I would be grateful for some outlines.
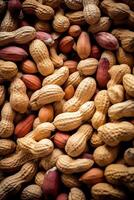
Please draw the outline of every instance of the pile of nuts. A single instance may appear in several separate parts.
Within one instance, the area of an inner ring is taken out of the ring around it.
[[[125,200],[133,198],[134,186],[134,30],[134,0],[128,0],[12,0],[6,1],[0,0],[0,113],[0,200],[14,199],[29,200],[99,200]]]

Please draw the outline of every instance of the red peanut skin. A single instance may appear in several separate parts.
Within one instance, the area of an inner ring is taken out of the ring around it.
[[[61,193],[61,194],[57,196],[56,200],[68,200],[68,195],[65,193]]]
[[[33,90],[33,91],[37,90],[41,88],[41,81],[36,75],[26,74],[22,76],[22,80],[25,84],[27,88]]]
[[[98,69],[97,68],[96,78],[98,85],[99,88],[103,89],[107,87],[107,84],[110,78],[110,76],[108,72],[109,68],[109,63],[108,59],[104,58],[101,58],[99,62]]]
[[[20,4],[20,0],[9,0],[8,3],[8,10],[9,10],[11,14],[15,14],[18,15],[22,7],[21,2]]]
[[[57,171],[56,167],[55,167],[51,169],[46,172],[43,183],[42,188],[43,191],[45,196],[49,198],[50,197],[51,199],[51,197],[55,199],[57,196],[60,190],[60,176],[58,170]]]
[[[15,128],[15,134],[17,138],[19,138],[23,137],[27,134],[32,130],[33,123],[35,118],[35,115],[32,114],[30,115],[26,118],[18,123]],[[23,126],[23,130],[22,128]]]
[[[92,45],[91,50],[90,58],[91,56],[91,58],[100,59],[101,55],[101,51],[99,47],[96,45]]]

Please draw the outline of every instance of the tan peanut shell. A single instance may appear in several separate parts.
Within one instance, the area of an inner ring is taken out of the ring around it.
[[[69,19],[65,16],[64,15],[64,11],[61,9],[59,9],[56,13],[54,17],[54,19],[52,23],[52,25],[55,31],[59,33],[63,33],[63,32],[67,31],[70,25]]]
[[[92,145],[95,149],[96,148],[103,145],[104,143],[101,138],[97,132],[93,132],[92,136],[91,136],[90,141],[91,147]]]
[[[82,0],[64,0],[65,3],[67,7],[73,10],[80,10],[82,7]]]
[[[49,22],[41,20],[40,20],[36,21],[36,23],[34,25],[34,26],[37,32],[38,31],[43,31],[49,33],[50,33],[51,29],[51,27],[49,23]]]
[[[10,86],[10,102],[12,109],[13,109],[18,112],[21,113],[25,113],[27,111],[29,103],[29,99],[26,92],[26,87],[24,83],[20,78],[16,77],[12,82]]]
[[[59,6],[61,2],[61,0],[43,0],[43,4],[44,2],[46,6],[47,5],[53,8],[55,8]]]
[[[50,84],[53,84],[60,85],[60,86],[64,84],[64,82],[68,79],[69,75],[69,72],[68,67],[64,66],[66,67],[62,67],[54,72],[53,74],[48,76],[45,78],[44,79],[42,85],[43,86]]]
[[[6,13],[4,17],[0,26],[0,31],[4,32],[7,31],[5,32],[10,32],[16,30],[18,25],[17,20],[13,17],[8,9],[7,9]]]
[[[85,20],[88,24],[92,25],[97,23],[100,19],[100,15],[101,15],[99,7],[94,3],[91,2],[87,0],[83,0],[83,7],[84,7],[83,11]]]
[[[75,89],[78,85],[79,85],[83,78],[83,77],[79,75],[81,74],[77,71],[73,73],[69,75],[69,76],[65,84],[66,86],[71,85],[73,85]]]
[[[109,17],[101,17],[99,21],[96,23],[89,26],[88,31],[93,33],[102,32],[107,32],[109,29],[111,25],[111,21]]]
[[[56,165],[59,171],[63,172],[61,173],[70,174],[77,173],[86,171],[87,170],[92,167],[92,166],[94,163],[94,161],[89,159],[83,159],[85,158],[81,159],[82,158],[77,159],[73,159],[67,155],[61,155],[60,157],[59,155],[58,161],[57,159]]]
[[[47,85],[43,87],[39,90],[35,91],[32,95],[30,99],[30,105],[32,109],[33,110],[37,110],[41,108],[41,107],[45,105],[53,102],[62,100],[64,96],[64,93],[61,87],[55,84],[49,84],[51,85]]]
[[[121,141],[129,141],[133,139],[134,137],[134,125],[129,122],[125,121],[121,121],[123,122],[110,122],[103,125],[98,128],[98,133],[104,142],[108,145],[113,147],[118,145]]]
[[[20,169],[21,166],[26,163],[34,159],[33,155],[30,153],[26,153],[25,151],[19,150],[9,156],[4,158],[0,160],[0,169],[3,171],[15,171],[19,169]]]
[[[92,196],[94,200],[105,200],[106,198],[114,200],[124,200],[126,199],[126,195],[125,195],[124,191],[111,185],[107,183],[99,183],[95,184],[93,187],[92,185],[91,192],[91,196]]]
[[[74,187],[72,188],[71,188],[68,198],[68,200],[77,200],[75,199],[80,200],[86,200],[86,199],[85,195],[81,189]]]
[[[116,53],[117,61],[118,59],[119,64],[126,64],[130,66],[133,66],[134,62],[134,60],[133,56],[129,53],[125,52],[126,51],[122,48],[120,46]]]
[[[55,117],[60,114],[63,113],[63,106],[65,102],[65,101],[63,98],[61,101],[57,101],[53,103],[54,110],[55,114]]]
[[[61,174],[61,180],[66,187],[69,188],[76,187],[80,187],[80,184],[81,186],[79,179],[78,181],[78,177],[73,174]]]
[[[17,66],[14,62],[6,61],[1,60],[0,63],[0,78],[2,78],[4,80],[10,80],[17,75],[18,70]]]
[[[0,156],[2,156],[7,155],[11,153],[15,150],[16,146],[15,142],[9,139],[0,139]]]
[[[65,15],[67,18],[68,16],[68,18],[70,22],[70,24],[80,25],[85,24],[85,20],[84,16],[83,11],[76,11],[74,12],[70,12]]]
[[[40,166],[44,168],[46,170],[48,170],[55,166],[59,156],[63,154],[63,153],[60,149],[56,148],[55,148],[51,154],[46,157],[42,158],[40,162]]]
[[[118,145],[117,147],[110,147],[106,145],[103,145],[98,147],[94,150],[93,156],[95,163],[101,167],[107,166],[108,165],[115,161],[116,157],[117,158],[119,151]]]
[[[13,133],[14,129],[14,124],[13,122],[15,115],[14,111],[13,111],[10,103],[8,102],[6,102],[3,106],[2,111],[1,109],[1,114],[0,129],[0,137],[2,138],[6,138],[10,137]]]
[[[29,47],[29,49],[30,53],[34,60],[37,65],[38,71],[44,76],[46,76],[52,74],[54,71],[54,66],[51,60],[50,61],[49,53],[47,47],[44,43],[44,42],[38,39],[34,39],[36,40],[32,41]]]
[[[0,200],[6,200],[11,194],[11,193],[15,194],[19,192],[21,188],[23,183],[30,182],[34,176],[36,172],[36,164],[33,162],[29,162],[22,166],[21,170],[15,174],[5,178],[4,180],[0,182]]]
[[[115,104],[109,107],[108,112],[108,116],[109,116],[111,120],[117,120],[124,117],[134,117],[134,101],[132,100],[126,100],[128,101],[124,101],[120,103]]]
[[[107,87],[109,88],[110,86],[114,86],[113,85],[122,83],[123,76],[126,74],[131,73],[130,67],[129,66],[125,64],[120,64],[122,65],[114,65],[108,70],[110,71],[108,71],[111,77],[110,81],[107,83]]]
[[[134,187],[133,181],[134,179],[134,167],[127,167],[126,165],[122,164],[112,164],[108,166],[105,169],[104,175],[105,175],[107,181],[112,184],[117,185],[125,185],[129,189],[133,191]]]
[[[123,76],[123,85],[125,89],[127,94],[133,97],[134,97],[134,75],[132,74],[127,74]]]
[[[127,165],[132,166],[134,166],[134,148],[128,148],[124,153],[124,158],[126,164],[127,162]]]
[[[50,48],[50,57],[55,67],[58,68],[63,66],[63,58],[59,55],[57,53],[56,45],[52,45]]]
[[[63,112],[74,112],[78,110],[82,104],[83,104],[87,101],[91,99],[94,94],[96,90],[96,84],[95,79],[91,78],[92,77],[88,77],[82,80],[77,88],[73,97],[67,101],[65,103],[63,107]]]
[[[77,128],[81,125],[86,121],[90,119],[93,115],[95,111],[95,106],[93,101],[91,101],[84,103],[79,109],[79,110],[75,112],[65,112],[60,114],[56,116],[53,123],[58,130],[63,131],[68,131],[73,130]]]
[[[122,85],[120,84],[116,84],[114,85],[110,87],[109,87],[107,91],[108,91],[108,95],[111,103],[114,104],[122,102],[124,99],[124,89]]]
[[[92,75],[96,72],[98,64],[98,60],[94,58],[88,58],[84,60],[82,60],[80,61],[77,66],[77,70],[79,71],[80,75],[86,75],[84,76]]]
[[[50,135],[51,131],[53,131],[55,127],[51,123],[47,122],[45,123],[43,123],[38,126],[31,132],[29,134],[22,138],[17,139],[17,142],[20,148],[25,151],[28,152],[30,152],[35,157],[40,158],[38,157],[43,157],[49,155],[53,150],[53,144],[51,140],[49,139],[45,139],[48,138]]]
[[[114,29],[112,32],[113,35],[119,40],[120,40],[122,48],[126,51],[131,53],[134,52],[134,44],[133,40],[134,36],[134,32],[127,29],[126,29],[116,28],[118,29]]]
[[[35,0],[25,0],[27,1],[23,2],[22,7],[22,9],[24,13],[28,13],[30,12],[35,15],[38,19],[43,20],[49,20],[53,18],[54,14],[54,10],[49,6],[43,5]]]
[[[17,43],[18,44],[24,44],[29,42],[35,38],[36,34],[36,32],[34,28],[30,26],[26,26],[22,27],[14,31],[10,32],[0,32],[0,46],[3,46],[8,45],[13,42]]]
[[[0,106],[4,103],[5,99],[5,91],[6,93],[4,85],[0,85]]]
[[[76,157],[83,153],[86,147],[87,141],[91,137],[92,133],[93,130],[91,126],[87,124],[85,124],[81,126],[80,127],[72,136],[71,135],[67,141],[65,148],[66,153],[70,156],[72,157]]]
[[[106,120],[106,115],[108,111],[109,105],[110,107],[110,102],[107,90],[102,90],[100,91],[99,91],[95,97],[94,101],[96,109],[96,111],[93,116],[91,120],[92,124],[92,126],[96,129],[100,127],[101,125],[105,124]]]
[[[45,171],[40,171],[36,174],[35,179],[35,183],[41,187],[43,184],[45,173]]]
[[[37,199],[41,199],[43,194],[43,193],[40,186],[39,186],[35,184],[30,184],[32,185],[29,185],[23,189],[22,193],[21,194],[21,200],[28,200]]]

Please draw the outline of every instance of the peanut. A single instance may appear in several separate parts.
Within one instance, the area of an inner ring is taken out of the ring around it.
[[[53,18],[54,14],[54,10],[49,6],[43,5],[35,0],[25,0],[27,1],[23,2],[22,7],[24,13],[28,13],[36,15],[37,18],[41,20],[49,20]]]
[[[36,174],[35,179],[35,183],[41,187],[43,184],[45,173],[44,171],[40,171]]]
[[[65,16],[64,15],[64,11],[61,9],[59,9],[56,13],[54,17],[53,24],[52,22],[53,26],[53,27],[56,32],[62,33],[66,31],[67,31],[70,25],[69,19]]]
[[[119,151],[118,145],[117,147],[111,147],[104,145],[97,147],[95,150],[93,154],[94,160],[100,167],[103,167],[108,165],[112,163],[117,158]]]
[[[57,45],[52,45],[50,48],[50,57],[54,65],[54,66],[58,68],[63,66],[63,58],[59,55],[57,53]]]
[[[82,60],[80,61],[77,66],[77,69],[81,75],[86,75],[84,76],[92,75],[96,72],[98,64],[98,60],[94,58],[88,58],[84,60]]]
[[[134,75],[130,74],[127,74],[123,76],[123,85],[125,89],[127,94],[133,97],[134,97]]]
[[[51,122],[53,120],[54,116],[54,112],[53,108],[51,104],[49,104],[41,108],[38,114],[40,122],[42,123],[45,122]]]
[[[35,38],[36,34],[36,32],[34,28],[29,26],[26,26],[22,27],[14,31],[10,32],[0,32],[0,46],[4,46],[13,42],[19,44],[24,44],[29,42]]]
[[[26,59],[28,60],[23,61],[21,67],[21,68],[24,73],[33,74],[37,73],[37,71],[38,71],[36,66],[34,62],[32,60]]]
[[[61,174],[61,180],[66,187],[69,188],[76,187],[80,187],[80,184],[81,186],[79,179],[78,181],[78,177],[73,174]]]
[[[72,157],[76,157],[83,153],[86,147],[87,140],[90,139],[93,130],[91,126],[87,124],[85,124],[81,126],[80,127],[77,131],[77,132],[72,135],[72,137],[71,135],[67,141],[65,148],[66,153],[70,156]]]
[[[46,170],[48,170],[55,166],[58,159],[61,154],[62,156],[63,152],[62,151],[56,148],[55,148],[51,154],[46,157],[41,159],[40,164],[41,168],[42,167]]]
[[[134,64],[134,60],[133,56],[129,53],[125,52],[126,51],[122,48],[120,46],[116,54],[117,59],[120,65],[121,64],[126,64],[130,66],[132,66]]]
[[[62,100],[64,96],[64,93],[61,87],[55,84],[50,84],[45,86],[33,93],[30,99],[30,105],[32,109],[33,110],[37,110],[41,108],[41,107],[45,105],[53,102]]]
[[[108,31],[111,25],[111,21],[109,17],[101,17],[99,21],[96,23],[89,26],[88,32],[96,33],[99,32],[104,32]]]
[[[7,199],[11,194],[15,194],[19,192],[23,184],[23,183],[30,182],[34,176],[36,172],[36,167],[35,163],[31,162],[24,164],[20,170],[20,171],[15,174],[10,176],[6,178],[2,181],[0,183],[0,199],[3,200]]]
[[[27,111],[29,103],[29,99],[26,93],[26,87],[22,80],[21,79],[16,77],[12,82],[10,86],[10,103],[12,108],[16,111],[20,113],[25,113]]]
[[[30,53],[34,60],[37,65],[38,71],[44,76],[46,76],[52,74],[54,71],[54,66],[52,62],[49,57],[49,53],[47,47],[44,43],[44,42],[38,39],[36,39],[30,44],[29,49]]]
[[[124,117],[134,117],[134,110],[133,112],[134,108],[134,101],[132,100],[129,100],[119,103],[113,105],[109,107],[108,112],[108,116],[109,116],[111,120],[117,120]]]
[[[76,200],[74,199],[81,200],[86,200],[85,193],[84,195],[83,191],[78,188],[74,187],[72,188],[71,188],[68,198],[68,200]]]
[[[79,85],[83,78],[83,76],[82,78],[77,70],[76,72],[75,72],[71,74],[70,75],[68,78],[68,79],[65,84],[66,86],[71,85],[73,85],[75,89],[78,85]]]
[[[67,67],[65,66],[66,67],[62,67],[54,72],[53,74],[48,76],[45,78],[44,79],[42,85],[44,86],[50,84],[56,84],[61,86],[62,85],[63,85],[68,78],[69,76],[69,71]]]
[[[70,100],[66,101],[63,107],[63,111],[66,112],[73,112],[78,110],[82,104],[83,104],[87,101],[91,99],[95,92],[96,88],[96,83],[94,79],[90,77],[83,79],[77,88],[74,95]]]
[[[41,199],[43,194],[42,190],[41,190],[40,186],[39,186],[35,184],[32,184],[24,188],[21,194],[21,200],[28,200],[37,199]]]
[[[2,138],[6,138],[10,137],[13,133],[14,129],[14,125],[13,122],[15,115],[14,111],[13,111],[10,103],[8,102],[6,102],[3,107],[1,111],[1,115],[0,128],[0,137]]]
[[[115,200],[124,200],[126,199],[126,195],[125,195],[124,191],[118,188],[116,188],[113,186],[107,183],[99,183],[95,184],[94,186],[92,186],[91,190],[91,194],[94,199],[97,200],[105,200],[107,198]]]
[[[96,109],[96,111],[93,116],[91,120],[92,124],[92,126],[96,129],[100,127],[101,125],[105,124],[106,120],[106,115],[108,111],[108,109],[110,105],[110,101],[109,99],[107,90],[103,90],[99,91],[95,97],[94,101]]]
[[[125,151],[124,155],[124,159],[127,164],[127,165],[134,166],[134,148],[129,148]]]
[[[64,0],[67,7],[73,10],[80,10],[82,7],[82,0]]]
[[[56,116],[53,123],[58,130],[63,131],[68,131],[73,130],[79,127],[84,122],[88,120],[93,116],[95,109],[94,102],[92,101],[91,101],[84,103],[79,109],[79,110],[75,112],[68,112],[62,113]]]
[[[15,142],[11,141],[13,140],[7,139],[0,139],[0,156],[7,155],[11,153],[13,153],[14,149],[15,151],[16,146]]]
[[[121,121],[123,122],[110,122],[103,125],[98,128],[98,133],[103,141],[108,145],[112,147],[116,146],[122,141],[128,141],[133,139],[134,137],[134,125],[129,122],[125,121]]]
[[[85,20],[84,16],[83,11],[76,11],[74,12],[70,12],[66,14],[66,18],[67,16],[71,24],[80,25],[85,24]]]
[[[127,187],[129,188],[127,189],[133,190],[134,188],[134,183],[133,185],[134,179],[134,167],[128,167],[122,164],[112,164],[108,166],[105,169],[104,175],[105,175],[107,181],[112,184],[117,185],[122,185],[122,184],[126,186]]]
[[[113,85],[122,83],[123,76],[126,74],[131,73],[130,68],[129,66],[125,64],[120,64],[122,65],[114,65],[108,70],[110,71],[108,71],[111,77],[111,81],[110,79],[108,83],[107,84],[108,89],[110,86],[114,86]]]
[[[71,174],[81,172],[83,172],[87,170],[92,167],[93,163],[94,163],[93,160],[87,159],[73,159],[70,157],[66,155],[60,155],[58,158],[57,163],[56,161],[56,165],[58,169],[59,170],[63,173],[67,174]]]
[[[107,90],[110,101],[112,104],[116,104],[122,102],[124,99],[124,90],[123,86],[119,84],[116,84],[108,88],[108,90]]]
[[[65,89],[64,91],[65,93],[64,99],[67,100],[71,99],[74,95],[75,91],[73,85],[68,85]]]
[[[110,68],[114,65],[116,64],[116,58],[115,54],[111,51],[110,50],[106,50],[102,52],[104,53],[101,54],[101,58],[106,58],[109,62],[109,68]]]
[[[16,76],[18,71],[17,65],[13,62],[7,61],[5,61],[1,60],[0,65],[0,77],[4,80],[10,80]]]
[[[104,143],[101,138],[97,132],[93,132],[93,133],[90,140],[91,146],[94,146],[92,147],[96,148],[104,144]]]

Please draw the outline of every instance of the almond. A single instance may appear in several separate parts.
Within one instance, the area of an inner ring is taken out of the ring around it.
[[[71,25],[68,32],[70,36],[74,37],[78,37],[81,33],[81,31],[82,31],[80,26],[76,25],[72,25],[72,27]]]
[[[106,88],[107,86],[107,84],[110,78],[108,71],[109,69],[109,63],[108,59],[104,58],[101,58],[99,62],[97,71],[96,75],[96,79],[98,83],[98,86],[101,88]]]
[[[22,80],[25,84],[27,88],[34,91],[40,89],[41,87],[41,81],[40,80],[37,76],[33,75],[27,74],[22,76]]]
[[[91,185],[91,186],[104,181],[104,175],[103,170],[102,170],[98,168],[93,168],[91,169],[82,175],[79,180],[83,182],[84,183],[89,184],[87,185]]]
[[[55,145],[59,148],[62,149],[64,149],[65,146],[67,141],[68,140],[70,136],[67,134],[61,132],[57,132],[54,136],[53,140]]]
[[[32,130],[33,123],[35,118],[35,115],[32,114],[30,115],[23,120],[18,123],[15,128],[15,135],[19,138],[23,137],[27,134]]]
[[[59,192],[60,188],[60,176],[58,171],[56,167],[51,168],[53,169],[48,170],[45,174],[43,183],[42,188],[43,191],[45,196],[49,198],[53,197],[55,199]]]
[[[73,48],[74,42],[74,41],[73,37],[69,36],[66,36],[62,39],[61,40],[59,46],[59,47],[61,51],[61,52],[66,54],[71,52]]]
[[[64,66],[67,66],[69,69],[69,74],[73,74],[72,73],[77,71],[77,65],[78,63],[76,61],[72,60],[68,60],[64,62]]]
[[[23,61],[21,67],[22,71],[25,73],[33,74],[38,72],[36,71],[38,71],[35,63],[31,60],[27,59],[28,60]]]
[[[82,32],[79,37],[77,43],[77,52],[79,56],[81,59],[85,59],[88,58],[91,52],[91,44],[89,35],[85,32]]]
[[[9,46],[11,47],[7,47],[0,49],[0,58],[4,60],[8,60],[13,61],[15,62],[24,60],[28,56],[27,52],[23,49],[19,47],[13,46]]]
[[[53,106],[50,104],[47,105],[41,108],[38,115],[40,122],[52,122],[52,121],[54,117],[54,113]]]
[[[118,41],[115,36],[107,32],[100,32],[96,34],[95,38],[98,44],[105,49],[112,50],[117,50],[119,48],[119,44]]]

